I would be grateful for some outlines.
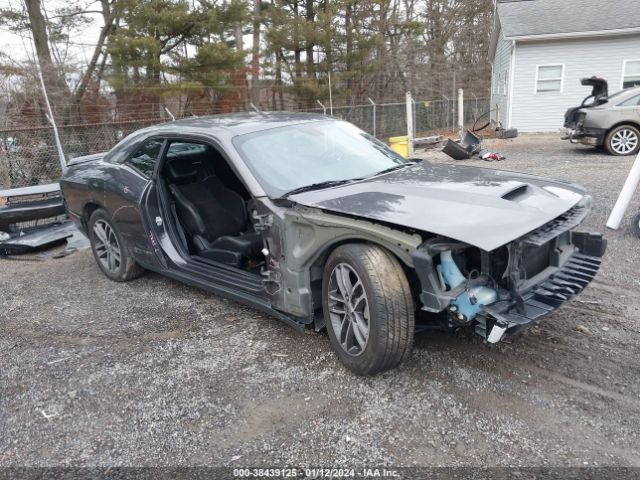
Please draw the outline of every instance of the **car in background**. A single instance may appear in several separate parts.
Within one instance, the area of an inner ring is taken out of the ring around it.
[[[581,105],[570,109],[566,112],[564,126],[567,134],[563,138],[575,143],[605,148],[612,155],[636,155],[640,150],[640,87],[628,88],[608,96],[608,86],[606,80],[596,77],[581,79],[581,85],[592,86],[592,93],[584,99]]]
[[[528,326],[580,292],[596,276],[606,244],[601,235],[574,231],[590,210],[591,199],[579,185],[534,176],[467,166],[435,164],[403,157],[352,124],[321,115],[285,113],[228,115],[185,119],[134,132],[107,153],[73,159],[60,182],[68,213],[90,240],[96,262],[105,275],[116,282],[137,278],[146,268],[258,308],[297,328],[325,329],[340,360],[356,374],[371,374],[395,367],[409,356],[415,330],[423,327],[470,328],[491,344]]]

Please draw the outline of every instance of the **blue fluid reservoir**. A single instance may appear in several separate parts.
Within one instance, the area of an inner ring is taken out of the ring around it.
[[[474,286],[460,294],[451,304],[456,308],[450,308],[457,316],[464,315],[464,318],[459,319],[468,321],[474,319],[481,309],[482,305],[488,305],[497,301],[498,297],[497,293],[494,289],[484,286]],[[445,283],[451,289],[460,285],[466,280],[464,276],[460,271],[452,257],[451,251],[445,251],[440,254],[440,270]]]

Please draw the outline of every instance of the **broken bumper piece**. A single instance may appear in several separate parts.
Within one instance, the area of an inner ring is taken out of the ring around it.
[[[499,341],[506,335],[517,333],[527,326],[554,310],[564,303],[580,293],[595,277],[601,264],[601,259],[606,248],[606,241],[598,234],[579,233],[575,232],[572,235],[572,244],[576,247],[574,252],[552,273],[545,279],[526,291],[517,293],[516,301],[502,301],[483,307],[483,312],[477,317],[476,332],[483,337],[490,343],[495,343]]]
[[[67,242],[72,237],[80,235],[73,222],[68,220],[63,222],[24,230],[17,234],[13,235],[8,235],[8,238],[0,240],[0,256],[15,255],[29,253],[55,246]]]
[[[67,242],[67,251],[77,250],[85,247],[86,241],[78,231],[72,222],[67,219],[59,185],[55,184],[33,186],[4,190],[0,190],[0,256],[16,255],[33,252]]]

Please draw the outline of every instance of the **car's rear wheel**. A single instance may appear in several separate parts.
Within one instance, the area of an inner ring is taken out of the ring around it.
[[[631,125],[622,125],[615,128],[608,133],[605,140],[605,147],[610,154],[620,156],[637,154],[640,149],[640,131],[635,127]]]
[[[633,218],[632,223],[632,232],[636,237],[640,238],[640,213]]]
[[[115,281],[126,281],[140,276],[144,271],[129,254],[120,234],[107,213],[104,209],[97,209],[91,214],[88,224],[88,232],[91,245],[95,260],[102,272],[109,278]]]
[[[332,345],[342,363],[356,374],[369,375],[396,367],[409,355],[412,346],[415,325],[414,314],[414,304],[406,275],[396,258],[382,248],[366,244],[346,244],[333,251],[325,265],[323,281],[323,306],[325,321]]]

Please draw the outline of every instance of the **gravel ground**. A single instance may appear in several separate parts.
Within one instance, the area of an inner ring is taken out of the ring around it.
[[[490,349],[470,332],[419,334],[411,358],[400,368],[373,378],[357,378],[345,370],[335,359],[326,335],[297,331],[252,309],[150,273],[126,285],[111,282],[98,271],[89,250],[46,262],[0,260],[0,466],[292,465],[493,466],[640,466],[640,326],[639,322],[640,240],[631,237],[628,224],[618,231],[608,231],[609,248],[601,273],[580,297],[519,336]],[[508,156],[503,163],[465,162],[568,179],[587,185],[596,202],[587,224],[593,231],[604,231],[604,222],[633,160],[559,142],[556,136],[523,136],[516,140],[487,142]],[[436,152],[432,161],[449,161]],[[637,198],[632,212],[640,210]]]

